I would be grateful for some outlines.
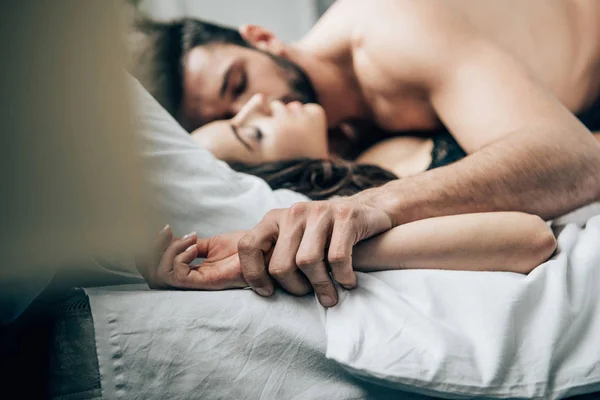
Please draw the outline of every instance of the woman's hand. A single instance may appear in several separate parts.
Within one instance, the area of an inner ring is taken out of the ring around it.
[[[152,251],[136,261],[136,266],[151,288],[156,289],[219,290],[237,288],[243,288],[248,286],[243,277],[237,252],[237,244],[239,240],[246,232],[236,232],[205,239],[198,239],[194,232],[181,238],[174,238],[171,229],[167,226],[162,230],[152,246]],[[202,264],[196,265],[190,264],[197,258],[206,258]]]

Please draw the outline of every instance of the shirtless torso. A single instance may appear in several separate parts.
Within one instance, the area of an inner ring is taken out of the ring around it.
[[[300,45],[341,66],[347,77],[357,88],[355,97],[345,96],[347,103],[324,104],[330,116],[330,126],[335,126],[345,119],[344,110],[354,110],[354,117],[372,120],[386,132],[417,132],[422,138],[394,138],[378,144],[360,156],[357,161],[377,164],[404,176],[423,171],[430,161],[431,141],[426,133],[447,126],[468,154],[519,128],[518,114],[524,107],[517,105],[531,89],[513,77],[517,74],[534,79],[543,90],[548,90],[570,113],[577,114],[592,106],[600,96],[600,2],[596,0],[533,0],[529,1],[427,0],[377,0],[368,2],[353,0],[339,0],[324,16]],[[447,90],[451,95],[437,94],[435,74],[444,75],[439,81],[454,81]],[[487,79],[484,69],[494,72],[493,79]],[[457,91],[464,93],[465,101],[458,101]],[[545,105],[534,111],[543,116]],[[453,32],[446,40],[440,32]],[[473,58],[473,64],[464,63],[464,58]],[[491,46],[494,50],[490,56],[485,55]],[[518,66],[510,65],[516,59]],[[427,74],[429,66],[433,75]],[[484,136],[477,130],[485,130]]]
[[[424,53],[416,47],[441,53],[421,55],[451,62],[456,55],[451,52],[463,50],[451,47],[431,49],[432,42],[424,36],[437,23],[467,27],[467,33],[476,32],[482,39],[494,44],[499,49],[513,56],[571,112],[577,113],[590,106],[600,93],[600,3],[596,0],[532,0],[524,2],[518,0],[500,1],[456,0],[380,0],[370,1],[342,0],[337,2],[301,43],[327,58],[336,58],[346,62],[346,72],[351,74],[362,95],[361,104],[353,108],[363,108],[363,112],[370,113],[379,126],[389,131],[428,130],[438,126],[439,120],[417,71],[410,71],[416,61],[409,60],[410,65],[403,65],[402,54],[407,53]],[[390,80],[389,67],[397,68],[406,80],[405,84],[393,84],[398,78]],[[397,55],[388,50],[395,43],[398,48]],[[382,54],[386,61],[396,63],[388,65],[380,60]],[[332,125],[340,121],[333,116]],[[505,85],[510,82],[498,82]]]
[[[291,208],[272,211],[238,242],[239,259],[247,284],[266,297],[273,293],[272,277],[293,293],[307,293],[307,279],[324,306],[334,305],[338,298],[330,276],[344,287],[356,287],[352,263],[356,260],[355,245],[363,240],[414,222],[439,217],[486,212],[519,211],[550,219],[600,199],[600,144],[573,115],[583,110],[598,98],[600,49],[599,36],[600,4],[599,0],[339,0],[304,39],[290,47],[278,42],[271,33],[251,25],[240,29],[246,39],[259,48],[288,59],[306,71],[325,110],[330,129],[352,119],[372,121],[387,131],[429,131],[444,125],[469,156],[459,162],[402,179],[343,198],[294,204]],[[261,62],[253,82],[240,100],[259,91],[268,65]],[[236,110],[235,101],[225,100],[213,89],[212,97]],[[199,56],[198,70],[210,55],[208,50]],[[437,228],[425,228],[427,245]],[[234,49],[221,51],[223,58]],[[266,253],[274,255],[265,263]],[[276,75],[268,78],[275,85]]]

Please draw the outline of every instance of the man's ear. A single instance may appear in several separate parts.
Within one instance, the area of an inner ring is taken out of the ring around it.
[[[277,37],[274,33],[260,26],[256,25],[246,24],[239,27],[239,32],[243,39],[253,46],[260,50],[268,52],[274,55],[282,56],[283,55],[285,47],[283,43]]]

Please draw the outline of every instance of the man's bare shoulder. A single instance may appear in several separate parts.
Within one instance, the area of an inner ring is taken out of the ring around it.
[[[456,14],[448,1],[442,0],[374,0],[370,1],[358,0],[337,0],[340,2],[339,13],[351,17],[356,25],[361,27],[363,31],[369,27],[378,27],[400,29],[408,33],[417,28],[419,34],[421,30],[444,31],[449,20],[453,18]]]
[[[432,71],[432,67],[437,68],[446,64],[458,57],[457,50],[465,47],[456,44],[474,40],[478,34],[451,6],[449,2],[442,0],[376,0],[368,2],[357,0],[341,0],[360,8],[352,38],[353,50],[370,59],[382,73],[399,79],[406,78],[415,83],[421,80],[427,80],[432,77],[426,74]]]
[[[337,0],[322,17],[311,31],[302,41],[314,51],[329,54],[348,50],[348,48],[361,48],[366,44],[370,46],[379,43],[383,45],[382,51],[390,51],[388,47],[391,41],[394,52],[409,52],[413,49],[423,49],[424,41],[433,36],[442,36],[446,27],[444,21],[449,19],[452,11],[443,0]]]

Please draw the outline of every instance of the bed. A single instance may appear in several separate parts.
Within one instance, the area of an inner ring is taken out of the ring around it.
[[[279,292],[273,299],[263,299],[248,290],[217,292],[150,291],[124,264],[112,269],[114,285],[64,291],[51,285],[20,320],[2,332],[2,387],[22,398],[82,399],[189,398],[304,399],[401,398],[405,399],[450,398],[562,398],[586,393],[588,399],[597,398],[600,385],[600,303],[597,298],[600,285],[600,215],[598,205],[585,212],[578,212],[556,223],[560,250],[553,259],[526,277],[508,273],[471,273],[431,271],[396,271],[361,275],[358,290],[342,294],[339,306],[325,312],[311,296],[298,299]],[[157,207],[179,235],[195,230],[205,237],[251,227],[269,210],[307,199],[301,195],[284,190],[272,191],[262,180],[234,172],[199,146],[138,83],[130,81],[137,98],[142,160],[148,172]]]
[[[366,281],[362,274],[358,284],[366,287],[363,292],[343,297],[335,316],[327,316],[312,295],[295,298],[279,291],[272,299],[261,298],[248,290],[214,292],[152,291],[143,283],[72,289],[66,292],[50,287],[10,332],[3,332],[3,366],[4,388],[19,390],[21,398],[84,399],[183,399],[196,398],[219,399],[393,399],[422,400],[436,398],[488,397],[467,394],[458,383],[454,390],[439,386],[450,373],[437,371],[435,377],[428,376],[423,364],[405,355],[395,359],[381,352],[403,352],[388,336],[384,347],[360,338],[373,329],[384,332],[395,323],[381,316],[382,305],[368,294],[378,284]],[[547,306],[557,311],[557,318],[543,326],[550,338],[556,331],[574,343],[569,349],[573,354],[584,351],[592,354],[586,367],[597,365],[600,358],[600,340],[589,337],[600,317],[600,308],[597,302],[600,258],[600,215],[587,220],[586,225],[570,224],[560,230],[558,255],[540,268],[537,277],[518,277],[506,272],[491,279],[532,287],[540,280],[552,287],[552,279],[557,279],[567,286],[577,285],[580,290],[568,290]],[[517,398],[562,398],[570,394],[587,393],[571,399],[586,400],[600,398],[600,392],[591,391],[600,383],[599,375],[589,372],[590,385],[578,385],[579,376],[560,375],[560,366],[574,365],[562,358],[542,373],[556,374],[548,382],[547,388],[530,396],[513,396]],[[377,376],[356,353],[380,358],[378,366],[394,361],[399,365],[409,365],[420,373],[429,384],[415,382],[411,385],[393,375],[394,365],[387,365],[388,376]],[[396,283],[410,281],[420,291],[427,287],[435,289],[437,271],[406,271]],[[452,284],[461,281],[468,286],[473,273],[448,272],[443,280]],[[450,308],[431,310],[429,314],[445,324],[451,322]],[[505,374],[506,382],[496,377],[497,386],[516,390],[515,378]],[[425,342],[414,337],[412,347],[437,347],[433,334]],[[573,317],[561,324],[560,304],[573,308]],[[434,298],[447,300],[448,293],[423,294],[421,305]],[[542,314],[545,310],[541,300],[521,306]],[[526,340],[513,325],[497,337],[515,334],[518,340]],[[412,304],[397,312],[397,321],[418,308]],[[476,334],[454,344],[478,346]],[[474,272],[478,278],[470,284],[485,285],[486,277]],[[360,313],[365,304],[376,305],[369,313]],[[557,382],[564,378],[573,382],[568,389]],[[447,348],[441,356],[452,358],[453,350]],[[417,293],[407,290],[405,304]],[[412,329],[418,329],[419,319],[411,319]],[[560,344],[546,352],[558,355]],[[384,276],[386,284],[393,286],[394,278]],[[357,359],[363,361],[363,370],[356,370]],[[476,302],[486,301],[484,297],[474,294]],[[576,304],[586,297],[589,305]],[[514,292],[507,304],[517,301]],[[453,366],[451,360],[437,365]],[[440,332],[440,327],[431,326],[432,332]],[[452,315],[460,315],[466,312],[463,308]],[[497,398],[511,398],[499,392]],[[342,338],[339,332],[340,327],[346,331]],[[354,361],[347,356],[348,351],[354,355]],[[535,364],[525,364],[528,368],[535,369]],[[535,335],[535,325],[528,328]],[[471,316],[478,311],[472,306]],[[515,366],[506,364],[507,371]],[[455,307],[466,307],[458,302]]]

